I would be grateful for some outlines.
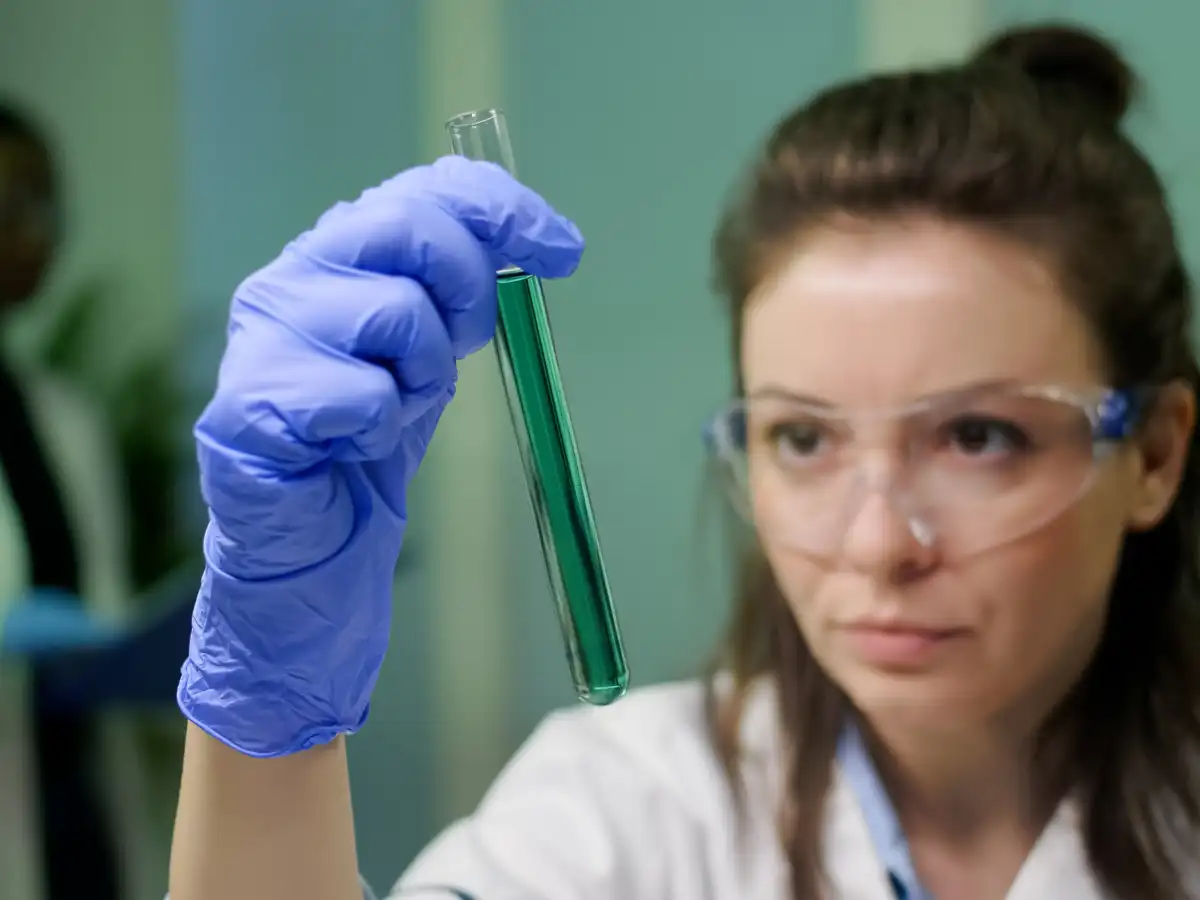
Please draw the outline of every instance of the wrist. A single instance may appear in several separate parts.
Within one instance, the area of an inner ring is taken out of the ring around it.
[[[333,709],[322,709],[307,697],[288,694],[286,687],[262,684],[260,694],[232,692],[197,669],[190,659],[184,663],[177,693],[178,706],[188,721],[213,739],[245,756],[258,759],[277,758],[333,746],[338,738],[355,733],[364,725],[369,713],[369,699],[363,699],[359,708],[342,710],[342,716],[333,715]]]
[[[320,569],[282,579],[245,582],[207,567],[196,603],[188,657],[183,667],[176,699],[187,718],[211,736],[247,755],[265,757],[284,755],[360,729],[367,717],[370,697],[387,649],[390,626],[392,567],[359,558],[340,557]]]

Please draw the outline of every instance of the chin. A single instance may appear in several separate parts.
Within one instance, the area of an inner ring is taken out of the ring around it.
[[[841,667],[830,673],[860,713],[871,719],[907,721],[914,725],[944,728],[950,718],[959,723],[966,720],[988,718],[999,703],[990,693],[952,669],[896,672],[853,666]]]

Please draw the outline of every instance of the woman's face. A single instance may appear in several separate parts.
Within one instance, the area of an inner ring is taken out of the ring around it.
[[[761,543],[801,631],[820,664],[868,717],[895,717],[929,725],[1044,715],[1080,675],[1097,645],[1106,615],[1108,593],[1126,530],[1153,525],[1169,506],[1190,424],[1188,405],[1162,459],[1148,461],[1138,448],[1127,448],[1098,464],[1090,488],[1073,493],[1065,510],[989,546],[986,535],[1008,508],[988,501],[988,490],[1010,505],[1026,474],[1023,462],[993,463],[1007,433],[977,428],[908,445],[904,424],[875,418],[870,437],[855,438],[856,489],[815,494],[853,501],[832,512],[814,505],[796,520],[837,522],[820,536],[835,552],[807,553],[762,514],[762,498],[753,506]],[[742,371],[746,396],[801,396],[844,413],[908,408],[932,397],[989,382],[1085,391],[1105,384],[1101,353],[1083,316],[1063,296],[1049,268],[1020,246],[993,234],[924,218],[902,222],[824,229],[808,236],[784,265],[751,296],[743,316]],[[935,507],[958,511],[935,518],[932,532],[923,534],[911,512]],[[970,553],[950,553],[967,533],[977,542]],[[905,466],[933,468],[933,475],[911,473]],[[893,473],[880,481],[868,471]]]

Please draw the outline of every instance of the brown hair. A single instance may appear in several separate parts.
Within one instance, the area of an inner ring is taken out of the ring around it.
[[[783,120],[770,137],[747,182],[723,218],[714,243],[718,284],[731,305],[735,364],[739,362],[741,316],[747,297],[803,231],[839,215],[873,218],[923,213],[995,230],[1049,254],[1069,294],[1085,313],[1108,354],[1111,384],[1120,388],[1161,384],[1178,379],[1198,387],[1197,369],[1188,341],[1192,294],[1162,186],[1148,161],[1121,131],[1120,122],[1135,92],[1133,76],[1112,45],[1074,27],[1050,25],[1010,31],[990,41],[963,65],[868,77],[824,91]],[[1195,436],[1179,495],[1165,519],[1155,529],[1127,537],[1110,596],[1108,621],[1096,655],[1063,710],[1086,738],[1074,745],[1072,793],[1079,798],[1089,861],[1104,886],[1124,900],[1176,900],[1187,896],[1178,849],[1193,845],[1200,826],[1200,568],[1200,457]],[[838,738],[848,707],[846,699],[813,658],[761,554],[753,551],[745,564],[741,590],[719,667],[733,676],[732,692],[710,690],[710,720],[715,743],[736,786],[739,763],[738,727],[751,685],[762,676],[773,676],[788,753],[788,794],[781,813],[781,836],[791,867],[794,900],[815,900],[821,892],[821,826]]]

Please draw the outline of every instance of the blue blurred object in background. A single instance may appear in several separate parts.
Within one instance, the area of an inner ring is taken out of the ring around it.
[[[76,651],[93,650],[110,645],[119,638],[116,624],[102,620],[88,610],[73,595],[57,590],[37,590],[27,595],[12,606],[0,622],[0,660],[22,657],[35,660]]]
[[[172,706],[182,658],[186,657],[192,607],[198,574],[189,570],[173,574],[155,589],[148,605],[156,613],[132,625],[117,624],[90,613],[74,598],[59,591],[36,591],[14,605],[0,623],[0,663],[23,659],[36,666],[41,677],[42,701],[52,712],[82,712],[105,706]]]

